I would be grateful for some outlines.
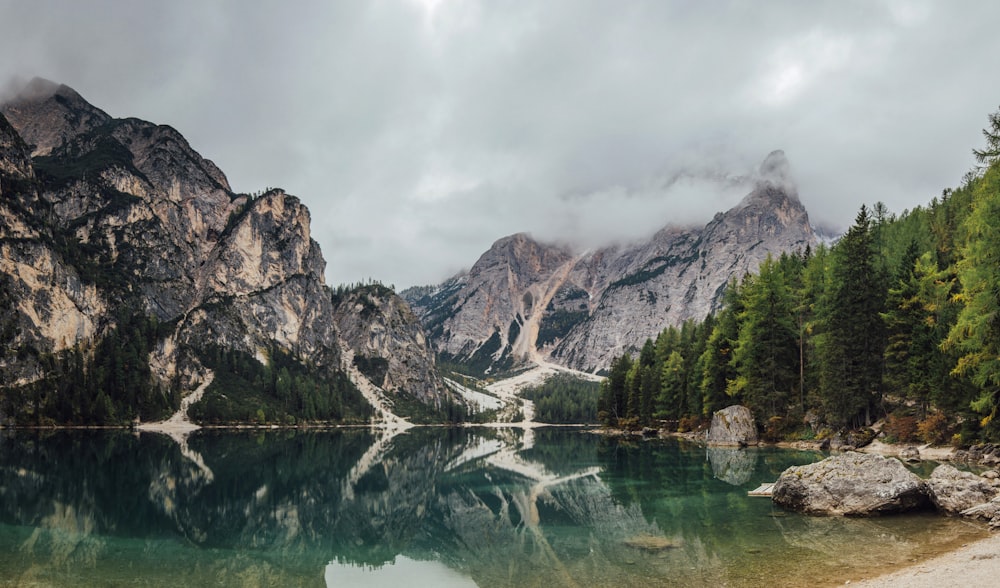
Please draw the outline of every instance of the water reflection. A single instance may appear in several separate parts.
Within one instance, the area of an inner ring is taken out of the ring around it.
[[[786,466],[815,460],[815,454],[770,450],[708,450],[672,441],[628,442],[563,430],[417,428],[393,437],[369,430],[198,432],[179,443],[162,435],[68,431],[0,435],[0,575],[17,584],[103,584],[346,585],[423,584],[469,586],[543,585],[547,586],[754,585],[765,572],[771,585],[794,584],[819,563],[849,558],[868,541],[892,540],[894,558],[906,557],[936,534],[949,540],[966,540],[981,530],[939,518],[901,526],[899,520],[821,522],[773,510],[768,500],[746,498],[746,487],[774,479]]]
[[[718,479],[732,485],[744,485],[752,479],[757,465],[758,452],[757,448],[708,447],[706,451],[708,460],[711,464],[714,476]]]

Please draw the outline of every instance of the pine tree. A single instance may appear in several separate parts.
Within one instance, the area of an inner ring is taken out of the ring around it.
[[[888,390],[918,403],[924,414],[928,408],[931,395],[929,378],[926,370],[934,355],[940,354],[933,339],[932,324],[927,302],[921,297],[921,285],[925,278],[923,273],[927,268],[917,263],[919,253],[917,244],[914,240],[907,249],[896,272],[896,285],[888,290],[887,309],[883,316],[887,332],[887,343],[885,349],[885,383]]]
[[[982,131],[987,143],[987,147],[981,150],[977,149],[972,150],[978,162],[989,166],[1000,160],[1000,110],[988,115],[990,126]]]
[[[820,391],[827,419],[834,424],[850,426],[871,422],[871,412],[880,399],[882,386],[881,378],[885,343],[885,330],[881,314],[884,309],[886,293],[885,278],[874,247],[871,222],[867,208],[863,205],[853,225],[835,248],[831,268],[831,282],[821,305],[822,331],[817,341],[820,364]]]
[[[727,382],[735,378],[736,373],[731,361],[733,352],[736,346],[739,332],[739,325],[737,316],[742,310],[741,296],[737,282],[732,278],[725,291],[723,301],[724,306],[720,312],[706,344],[706,348],[699,359],[698,364],[701,370],[702,416],[708,416],[724,407],[732,401],[727,395]]]
[[[655,418],[665,420],[676,419],[681,416],[681,399],[683,395],[686,376],[684,372],[684,359],[679,351],[673,350],[663,365],[661,377],[661,388],[660,393],[656,400]]]
[[[759,420],[763,422],[774,416],[782,416],[787,410],[788,400],[796,391],[799,374],[798,365],[799,347],[791,294],[776,263],[770,256],[760,265],[759,273],[754,279],[747,281],[742,289],[744,310],[740,315],[740,326],[738,338],[732,361],[738,376],[730,382],[730,395],[740,394]]]
[[[946,349],[953,349],[960,355],[954,370],[955,375],[968,376],[980,390],[979,396],[972,404],[973,409],[985,415],[982,424],[994,434],[998,428],[995,423],[1000,385],[1000,163],[994,161],[976,186],[972,211],[962,224],[966,242],[960,251],[961,258],[956,265],[962,288],[959,298],[963,306],[945,344]]]

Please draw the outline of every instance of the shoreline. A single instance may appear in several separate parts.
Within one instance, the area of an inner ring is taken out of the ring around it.
[[[901,586],[916,588],[964,588],[970,586],[984,586],[993,585],[1000,576],[1000,534],[993,535],[919,562],[913,562],[896,569],[890,569],[883,574],[859,580],[847,580],[842,584],[867,588],[887,588]]]

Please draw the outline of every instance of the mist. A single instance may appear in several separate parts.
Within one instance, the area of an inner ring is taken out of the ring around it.
[[[269,3],[183,0],[157,4],[56,0],[27,3],[1,0],[0,49],[8,57],[0,67],[0,80],[40,76],[68,85],[113,117],[133,116],[172,126],[225,172],[235,190],[249,192],[276,185],[301,198],[312,212],[313,234],[323,248],[330,284],[375,278],[400,287],[435,282],[472,263],[497,239],[517,231],[588,247],[646,237],[667,224],[698,225],[734,205],[751,190],[760,164],[771,151],[784,150],[798,194],[815,225],[848,227],[860,206],[882,200],[895,213],[927,202],[969,171],[987,114],[997,109],[1000,79],[991,74],[1000,45],[992,24],[1000,20],[1000,5],[886,1],[729,3],[560,1],[504,4],[471,0],[297,3],[294,10]]]

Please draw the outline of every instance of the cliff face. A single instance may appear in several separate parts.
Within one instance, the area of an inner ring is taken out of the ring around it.
[[[58,241],[40,216],[46,212],[34,196],[38,182],[31,164],[30,149],[7,121],[0,115],[0,331],[4,345],[0,352],[0,381],[21,385],[38,379],[42,375],[38,360],[38,351],[56,351],[64,349],[76,342],[94,337],[97,327],[94,317],[106,311],[106,304],[93,285],[84,283],[77,272],[57,251]]]
[[[718,308],[725,285],[731,277],[755,270],[767,255],[800,249],[816,242],[806,212],[788,178],[788,164],[782,152],[774,152],[763,163],[754,189],[734,209],[718,214],[702,228],[665,227],[648,241],[577,255],[563,247],[540,244],[523,235],[502,239],[480,258],[468,275],[455,277],[439,287],[414,289],[403,293],[421,316],[437,349],[482,366],[487,355],[494,366],[505,366],[534,354],[577,369],[592,371],[607,367],[612,358],[626,351],[637,351],[646,338],[654,337],[664,328],[693,318],[699,320]],[[524,243],[515,249],[506,245],[511,239]]]
[[[184,388],[205,375],[201,359],[208,345],[253,356],[265,364],[271,351],[280,350],[325,379],[339,371],[340,352],[331,293],[324,283],[325,263],[317,243],[310,236],[310,213],[298,199],[277,189],[254,197],[233,193],[224,174],[210,161],[201,157],[176,130],[135,119],[114,119],[86,102],[72,89],[36,79],[13,101],[0,106],[0,219],[0,293],[5,299],[0,323],[10,334],[0,364],[0,381],[25,385],[52,377],[52,370],[43,367],[45,357],[74,349],[87,355],[130,314],[152,318],[158,327],[148,358],[154,386]],[[433,380],[420,396],[433,402]],[[420,368],[432,374],[433,362]]]
[[[404,300],[389,289],[373,284],[335,294],[334,318],[342,339],[353,352],[353,362],[372,383],[391,395],[409,395],[426,404],[441,409],[443,400],[458,401],[450,392],[441,393],[444,387],[434,368],[434,357],[419,320]]]

